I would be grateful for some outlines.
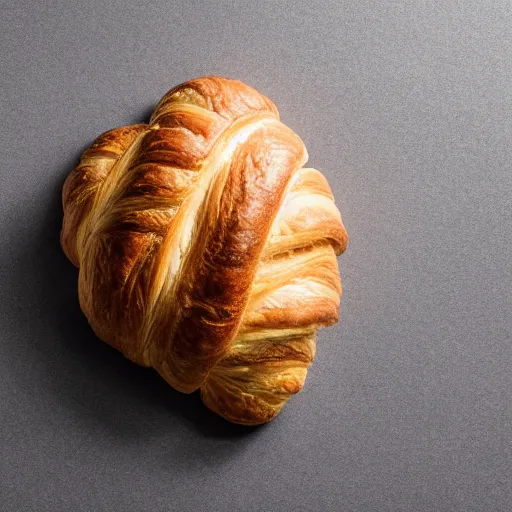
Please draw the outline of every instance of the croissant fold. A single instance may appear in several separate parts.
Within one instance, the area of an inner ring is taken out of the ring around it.
[[[316,329],[337,322],[341,287],[336,258],[346,247],[347,235],[327,181],[319,171],[304,167],[308,155],[300,138],[279,120],[278,110],[270,100],[239,81],[216,77],[204,77],[187,82],[170,90],[157,105],[148,124],[137,124],[114,129],[99,136],[83,153],[77,167],[68,175],[63,188],[64,218],[60,241],[68,258],[79,268],[79,302],[97,336],[140,365],[153,367],[173,388],[188,394],[200,388],[202,400],[212,410],[234,423],[257,424],[272,420],[292,394],[300,391],[315,353]]]

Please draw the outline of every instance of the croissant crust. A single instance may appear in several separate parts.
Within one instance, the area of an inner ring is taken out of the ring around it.
[[[346,248],[347,235],[327,181],[318,170],[303,167],[308,155],[300,138],[279,120],[278,110],[270,100],[242,82],[219,77],[204,77],[187,82],[170,90],[157,105],[148,124],[136,124],[111,130],[99,136],[83,153],[77,167],[68,175],[63,188],[64,218],[60,241],[67,256],[79,269],[79,301],[96,335],[138,364],[152,367],[175,389],[187,393],[200,389],[202,400],[213,411],[236,423],[257,424],[272,420],[291,395],[301,390],[315,353],[316,329],[337,322],[341,287],[336,257]]]

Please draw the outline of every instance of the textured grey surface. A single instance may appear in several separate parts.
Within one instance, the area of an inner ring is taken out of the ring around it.
[[[511,338],[512,70],[512,8],[508,1],[378,2],[327,0],[312,2],[209,2],[160,0],[149,2],[1,2],[0,11],[1,160],[0,165],[0,511],[336,511],[381,512],[508,511],[512,509],[512,342]],[[312,165],[324,170],[332,185],[351,238],[350,248],[340,260],[344,289],[341,324],[320,334],[317,359],[304,389],[272,424],[256,430],[230,426],[202,409],[198,397],[175,394],[150,371],[136,367],[94,337],[78,308],[75,271],[59,250],[60,186],[82,149],[105,129],[144,119],[167,88],[205,73],[240,78],[276,100],[284,121],[304,137]]]

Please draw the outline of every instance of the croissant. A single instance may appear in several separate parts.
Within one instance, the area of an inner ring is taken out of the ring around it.
[[[337,322],[341,291],[341,285],[336,258],[347,246],[347,235],[327,181],[318,170],[303,167],[308,155],[300,138],[279,120],[278,110],[270,100],[242,82],[219,77],[205,77],[186,82],[170,90],[157,105],[148,124],[134,124],[102,133],[82,154],[79,164],[67,177],[63,187],[64,216],[60,242],[69,260],[79,268],[78,286],[80,306],[97,336],[138,364],[154,368],[173,388],[188,394],[199,389],[206,407],[235,423],[254,425],[272,420],[291,395],[301,390],[315,353],[316,329]]]

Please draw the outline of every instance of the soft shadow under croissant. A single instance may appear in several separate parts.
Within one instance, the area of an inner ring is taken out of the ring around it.
[[[165,94],[148,122],[115,129],[100,135],[82,155],[79,165],[67,177],[63,190],[64,217],[61,244],[69,259],[79,268],[79,298],[81,307],[97,335],[137,364],[153,367],[174,389],[187,393],[200,389],[203,402],[212,410],[234,423],[259,424],[273,419],[291,395],[301,390],[315,353],[316,329],[337,322],[341,288],[336,258],[346,247],[347,235],[327,181],[318,170],[303,167],[308,155],[300,138],[280,121],[277,109],[271,101],[244,83],[219,77],[204,77],[181,84]]]

